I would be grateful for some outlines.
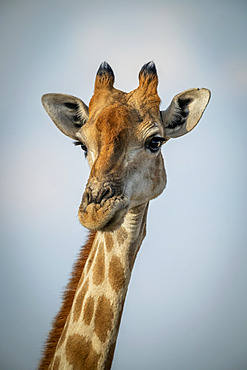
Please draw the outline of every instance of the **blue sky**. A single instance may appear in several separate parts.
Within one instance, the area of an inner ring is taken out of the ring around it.
[[[57,130],[43,109],[40,102],[41,95],[48,92],[58,92],[76,95],[88,103],[93,91],[95,74],[100,63],[105,60],[112,66],[116,77],[116,87],[127,92],[137,87],[138,73],[144,63],[154,59],[159,75],[159,93],[162,100],[161,108],[165,109],[175,94],[191,87],[208,87],[212,92],[211,101],[198,126],[189,135],[169,141],[163,150],[168,178],[168,185],[162,196],[151,202],[148,218],[148,233],[135,264],[126,302],[113,364],[113,370],[131,369],[202,370],[245,370],[247,366],[247,310],[246,155],[246,90],[247,78],[246,17],[247,7],[244,1],[126,1],[119,3],[115,1],[17,1],[13,0],[0,4],[1,80],[1,253],[0,257],[1,305],[0,369],[34,369],[38,361],[42,345],[59,305],[61,295],[80,247],[86,239],[87,232],[81,227],[77,218],[77,211],[88,174],[88,167],[79,149]]]

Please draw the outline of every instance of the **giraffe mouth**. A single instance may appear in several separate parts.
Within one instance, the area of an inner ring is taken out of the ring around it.
[[[82,225],[90,230],[113,231],[120,227],[129,208],[129,200],[124,196],[115,196],[99,204],[93,202],[89,204],[85,207],[82,202],[79,208],[78,215],[79,220]]]

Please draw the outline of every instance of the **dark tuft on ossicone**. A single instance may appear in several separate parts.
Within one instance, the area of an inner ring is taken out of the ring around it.
[[[102,76],[106,74],[110,75],[114,80],[114,73],[112,69],[108,63],[104,61],[105,62],[102,62],[97,72],[97,75],[101,77]]]
[[[157,75],[157,72],[155,64],[153,61],[151,61],[149,62],[144,65],[143,66],[140,71],[140,76],[141,74],[148,75],[152,74]]]

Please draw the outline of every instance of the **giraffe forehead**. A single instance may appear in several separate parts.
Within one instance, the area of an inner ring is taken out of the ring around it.
[[[136,119],[133,111],[126,106],[119,104],[115,104],[105,108],[101,113],[97,119],[95,123],[95,127],[97,132],[104,142],[112,142],[116,137],[120,140],[124,140],[126,141],[128,137],[130,132],[133,131],[133,124],[135,123]]]
[[[141,112],[141,110],[130,104],[115,103],[103,108],[96,118],[92,119],[88,126],[85,124],[85,129],[89,131],[87,135],[91,137],[93,136],[99,148],[105,145],[111,145],[123,148],[123,146],[126,146],[137,140],[141,141],[149,135],[158,133],[163,130],[160,122],[159,113],[153,115],[151,110]]]

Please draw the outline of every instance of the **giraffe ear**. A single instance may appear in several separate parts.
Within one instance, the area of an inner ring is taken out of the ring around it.
[[[183,135],[189,132],[196,126],[200,119],[210,99],[211,94],[209,90],[204,88],[200,89],[194,88],[178,94],[173,99],[169,107],[165,111],[161,111],[161,115],[164,127],[165,137],[171,138],[175,138]]]
[[[81,127],[85,124],[88,119],[88,108],[86,104],[78,98],[70,95],[49,93],[42,96],[42,103],[46,111],[60,131],[61,131],[66,135],[73,139],[77,139],[77,134]]]

